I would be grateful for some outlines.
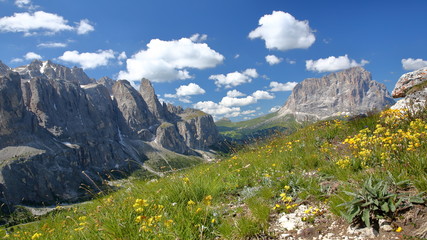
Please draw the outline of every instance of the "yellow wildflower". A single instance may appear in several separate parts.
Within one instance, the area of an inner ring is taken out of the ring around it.
[[[135,219],[135,222],[140,223],[147,217],[143,216],[139,215],[141,216],[137,216]]]
[[[31,238],[31,240],[37,239],[41,237],[43,235],[40,233],[35,233]]]

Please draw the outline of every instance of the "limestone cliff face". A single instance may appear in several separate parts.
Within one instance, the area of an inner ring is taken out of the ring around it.
[[[80,187],[83,183],[93,190],[98,188],[93,184],[101,182],[105,175],[114,172],[131,172],[139,167],[147,159],[146,150],[151,149],[150,154],[160,154],[164,151],[169,153],[200,156],[194,149],[206,150],[219,139],[212,117],[203,113],[160,104],[150,82],[144,79],[140,92],[134,89],[127,80],[114,81],[106,78],[96,83],[83,72],[75,68],[71,69],[50,62],[35,61],[28,65],[11,70],[0,65],[0,131],[0,196],[0,204],[51,204],[64,201],[77,201],[88,193]]]
[[[179,133],[175,125],[170,123],[162,123],[157,130],[156,137],[155,141],[159,144],[165,148],[179,153],[186,154],[194,154],[194,151],[190,149],[190,147],[186,145],[184,140],[183,138]]]
[[[32,122],[29,115],[26,110],[23,99],[23,94],[21,88],[21,80],[20,75],[16,73],[10,72],[4,76],[0,77],[0,136],[3,138],[0,138],[0,147],[16,142],[20,142],[16,138],[21,131],[32,131]]]
[[[125,134],[132,135],[136,135],[140,136],[144,140],[151,140],[159,123],[155,117],[150,111],[146,103],[142,97],[131,85],[128,81],[124,80],[119,80],[112,88],[113,95],[116,102],[119,110],[119,114],[122,120],[121,123],[121,129],[123,129]]]
[[[187,110],[180,114],[182,121],[177,122],[177,125],[180,135],[183,136],[185,143],[192,148],[197,149],[204,149],[208,148],[213,145],[218,141],[219,135],[218,131],[214,123],[212,116],[205,113],[201,111],[193,109],[185,109]]]
[[[297,120],[317,120],[339,115],[354,115],[363,114],[373,110],[382,110],[384,107],[393,105],[394,102],[387,90],[385,85],[372,80],[370,73],[361,67],[355,67],[339,72],[330,74],[321,78],[314,78],[306,79],[295,86],[290,96],[285,104],[279,111],[279,116],[291,115],[295,116]]]

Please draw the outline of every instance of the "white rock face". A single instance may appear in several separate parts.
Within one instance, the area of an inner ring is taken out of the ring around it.
[[[427,90],[426,86],[427,80],[427,67],[402,75],[401,77],[400,77],[392,93],[394,98],[405,97],[399,101],[390,108],[394,109],[406,109],[416,111],[425,105],[427,97]]]
[[[415,71],[404,74],[400,77],[391,95],[395,98],[405,97],[408,93],[410,93],[413,88],[427,81],[427,67],[426,67]]]
[[[364,114],[370,111],[383,109],[387,106],[391,106],[395,103],[386,89],[385,85],[372,80],[370,73],[361,67],[355,67],[339,72],[330,74],[321,78],[308,78],[296,85],[286,103],[279,111],[279,116],[292,115],[299,121],[310,120],[319,120],[343,114],[352,115]]]
[[[304,217],[307,215],[304,212],[309,208],[305,205],[301,205],[292,213],[287,213],[289,214],[283,213],[281,216],[278,221],[282,229],[284,229],[288,231],[296,230],[303,227],[306,224],[302,221],[302,217]]]

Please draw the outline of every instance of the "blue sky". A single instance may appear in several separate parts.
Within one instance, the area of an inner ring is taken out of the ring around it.
[[[247,119],[268,113],[273,109],[284,104],[293,86],[306,78],[317,77],[353,66],[362,66],[372,73],[374,80],[385,83],[390,92],[401,74],[427,65],[427,33],[425,29],[427,5],[426,0],[390,1],[329,1],[245,0],[179,0],[107,1],[91,0],[57,1],[37,0],[0,0],[0,60],[11,67],[25,65],[35,59],[51,60],[62,65],[83,67],[89,76],[97,79],[106,75],[114,79],[125,78],[133,82],[145,77],[151,80],[157,93],[162,100],[186,107],[195,107],[212,114],[217,118],[228,117],[235,121]]]

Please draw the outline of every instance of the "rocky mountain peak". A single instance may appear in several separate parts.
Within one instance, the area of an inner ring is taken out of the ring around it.
[[[82,85],[93,83],[95,83],[95,80],[89,78],[83,70],[82,68],[72,67],[74,68],[69,68],[62,65],[53,63],[49,60],[45,61],[35,60],[30,63],[30,64],[22,66],[12,69],[14,71],[20,74],[22,79],[26,79],[29,80],[34,77],[39,77],[52,79],[57,80],[64,80],[76,83]]]
[[[142,78],[140,86],[139,91],[141,95],[147,104],[150,110],[157,118],[161,119],[165,119],[167,118],[165,110],[159,100],[151,83],[148,79]]]
[[[361,67],[355,67],[336,73],[332,73],[321,78],[312,78],[306,79],[295,86],[290,96],[285,104],[279,111],[279,116],[290,115],[295,116],[297,120],[316,120],[323,119],[339,115],[354,115],[363,114],[373,110],[381,110],[386,106],[392,106],[394,102],[387,90],[385,85],[372,80],[371,74]]]

